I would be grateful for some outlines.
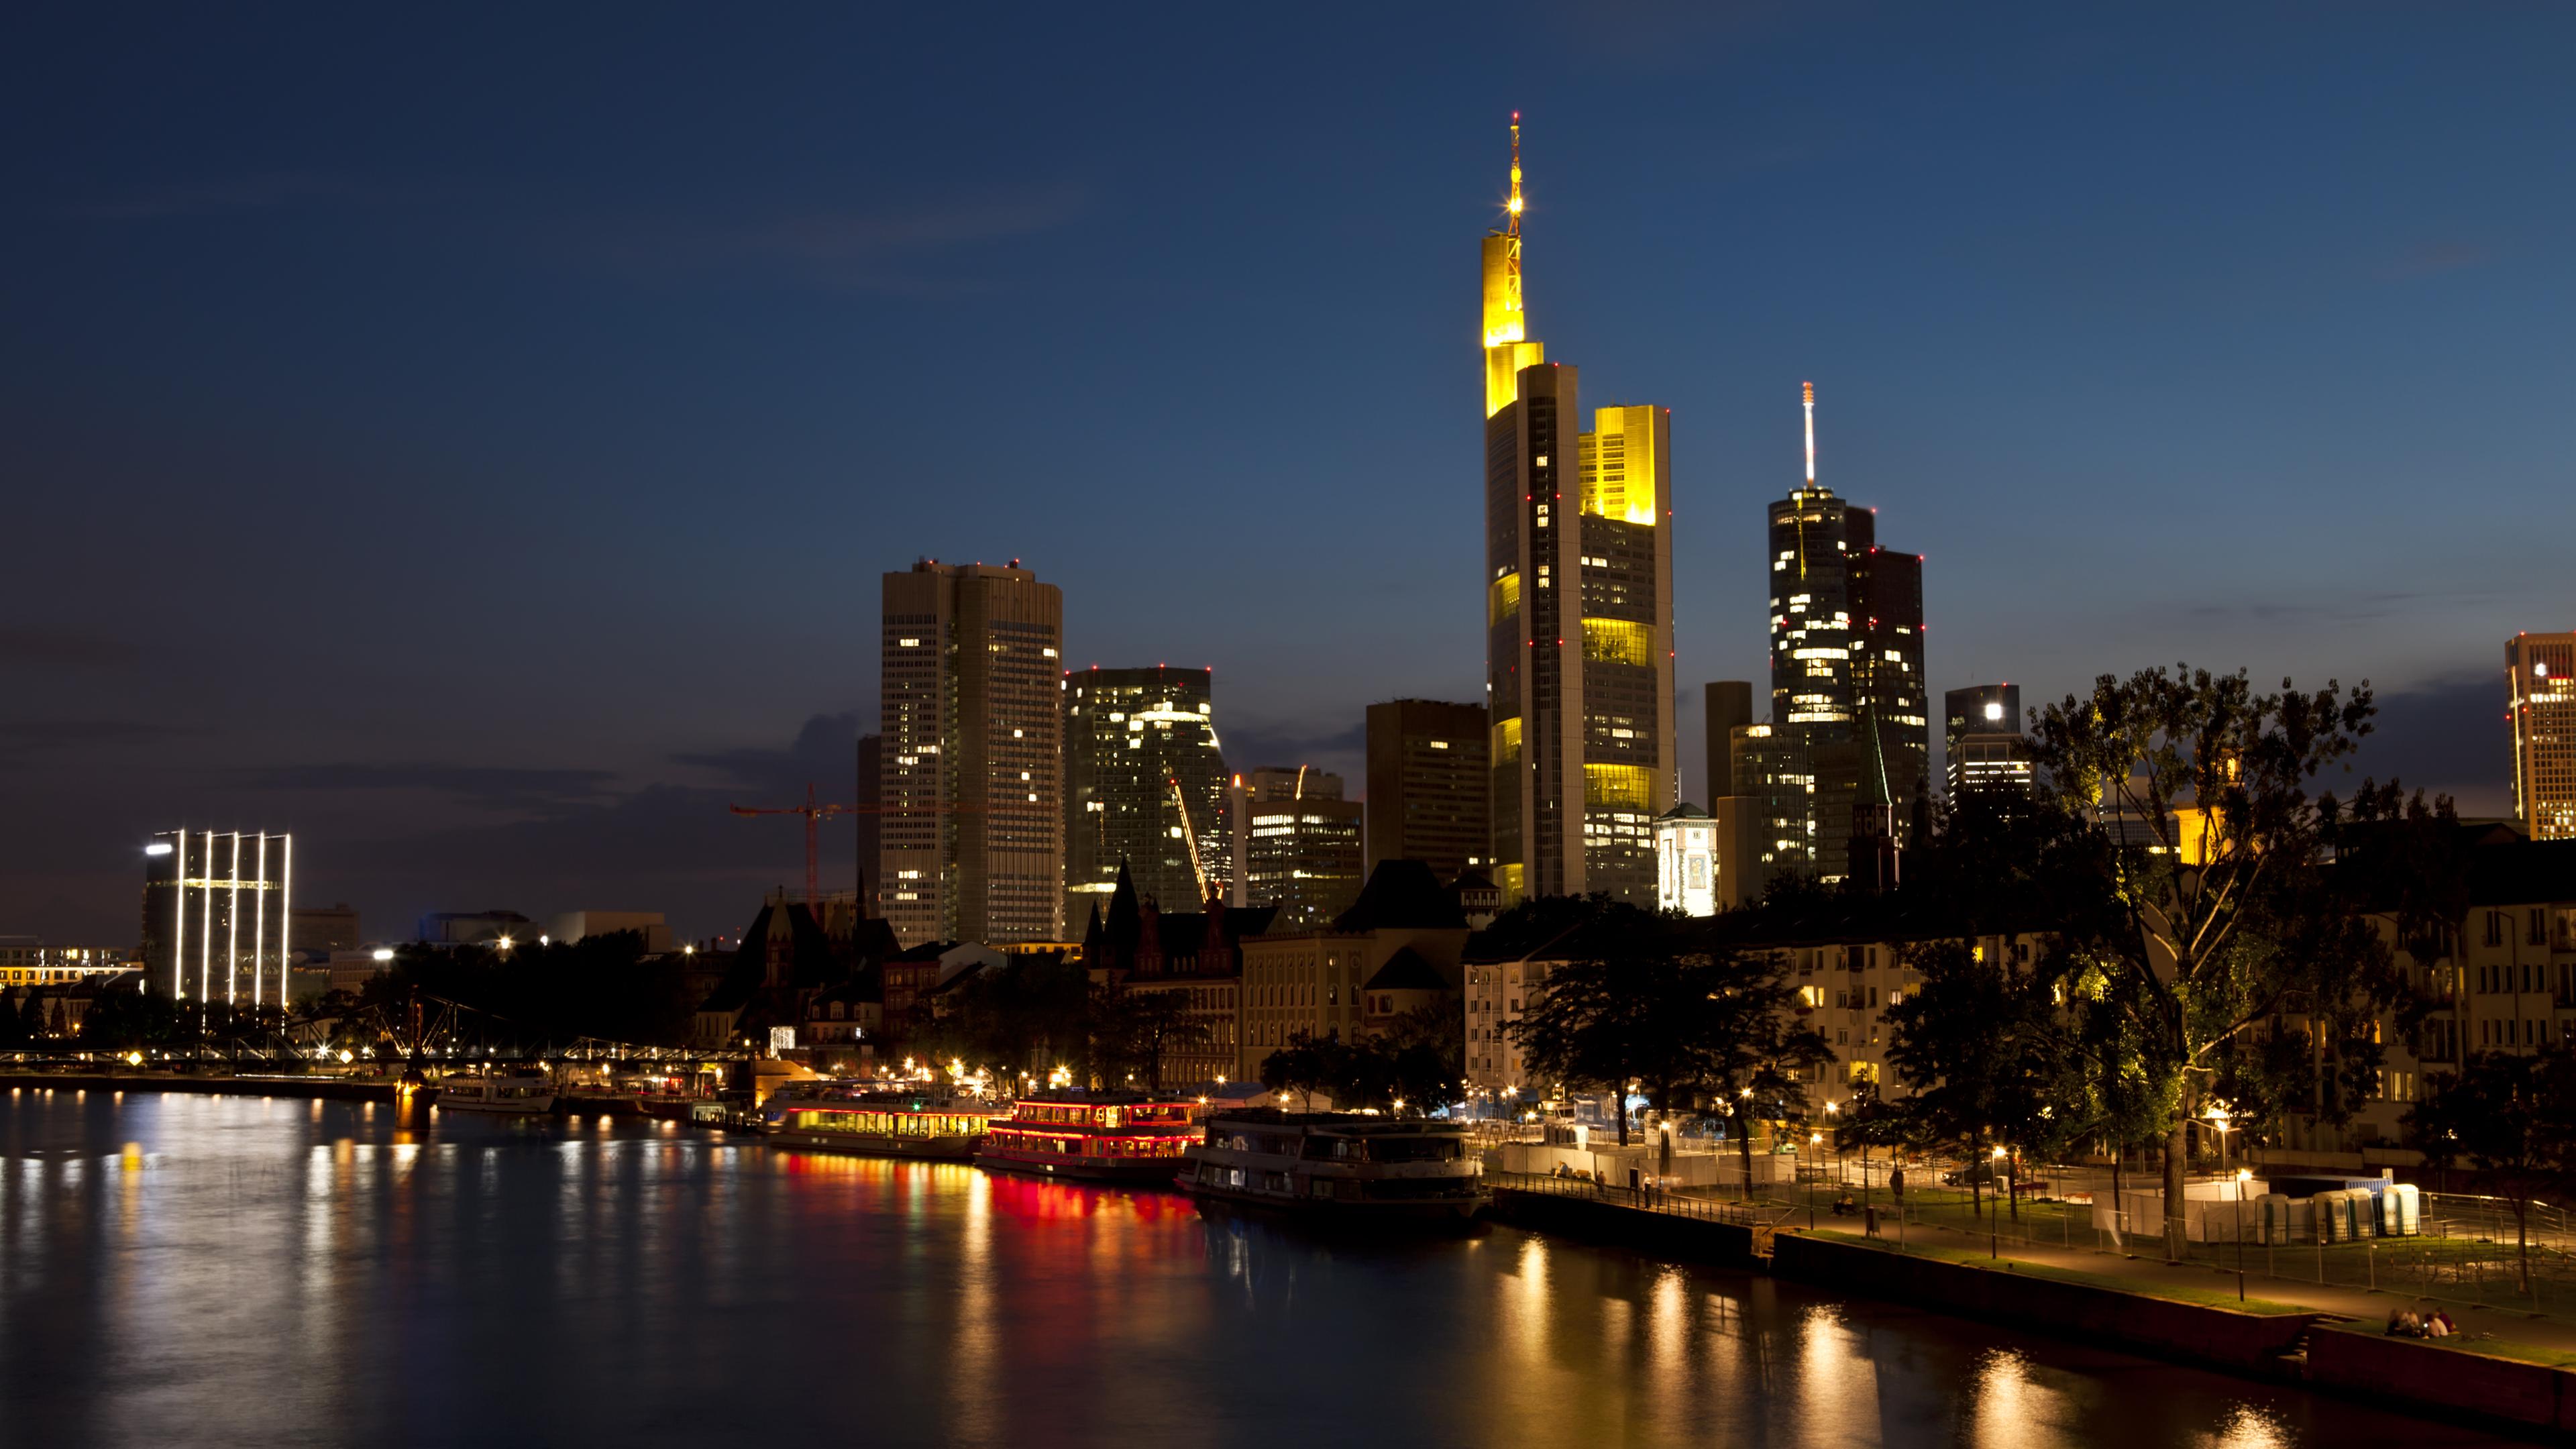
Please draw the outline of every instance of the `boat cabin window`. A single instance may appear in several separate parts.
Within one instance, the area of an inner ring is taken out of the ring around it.
[[[1367,1142],[1368,1160],[1375,1162],[1394,1162],[1456,1160],[1462,1156],[1462,1140],[1453,1136],[1393,1137],[1371,1137]]]

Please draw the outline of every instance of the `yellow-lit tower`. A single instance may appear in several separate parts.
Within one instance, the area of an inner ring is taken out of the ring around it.
[[[1580,431],[1577,368],[1545,361],[1542,345],[1528,335],[1519,226],[1525,210],[1518,113],[1513,114],[1510,183],[1504,222],[1482,241],[1483,341],[1486,365],[1486,588],[1494,878],[1507,900],[1602,890],[1651,908],[1655,900],[1652,820],[1671,807],[1677,791],[1671,634],[1669,411],[1652,405],[1604,408],[1591,432]],[[1567,481],[1575,484],[1576,508],[1564,508]]]

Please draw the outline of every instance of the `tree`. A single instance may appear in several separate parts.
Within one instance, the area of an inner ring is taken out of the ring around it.
[[[1299,1032],[1263,1060],[1259,1080],[1274,1093],[1322,1094],[1341,1110],[1369,1109],[1418,1116],[1451,1099],[1462,1075],[1463,1038],[1448,1029],[1450,1013],[1419,1007],[1396,1018],[1387,1033],[1353,1042]]]
[[[2436,1074],[2426,1081],[2426,1095],[2404,1118],[2408,1141],[2432,1165],[2445,1167],[2465,1158],[2509,1201],[2517,1223],[2518,1273],[2521,1291],[2529,1292],[2528,1210],[2535,1195],[2566,1193],[2576,1175],[2576,1057],[2555,1047],[2535,1055],[2500,1052],[2472,1052],[2457,1072]]]
[[[29,992],[25,1003],[12,1001],[6,993],[0,993],[0,1050],[25,1046],[32,1040],[33,1033],[27,1020],[27,1013],[33,1000],[33,993]]]
[[[2089,698],[2071,696],[2039,713],[2032,753],[2046,787],[2038,806],[2058,812],[2072,846],[2059,926],[2073,960],[2099,977],[2099,1007],[2125,1015],[2118,1037],[2142,1054],[2145,1079],[2176,1083],[2165,1114],[2164,1211],[2167,1254],[2183,1254],[2187,1127],[2231,1055],[2259,1029],[2296,1012],[2335,1052],[2337,1074],[2376,1071],[2377,1048],[2368,1024],[2404,994],[2388,945],[2326,876],[2326,854],[2347,826],[2376,825],[2401,812],[2394,788],[2364,784],[2351,809],[2309,791],[2319,773],[2344,761],[2370,729],[2373,701],[2366,683],[2345,696],[2333,680],[2317,692],[2255,693],[2244,677],[2178,668],[2099,678]],[[2320,1086],[2315,1106],[2326,1121],[2349,1107]]]
[[[1982,1212],[1982,1172],[1990,1140],[2011,1152],[2051,1152],[2064,1141],[2074,1114],[2064,1110],[2080,1097],[2081,1072],[2059,1007],[2057,987],[2042,975],[1960,940],[1942,940],[1907,948],[1903,957],[1923,981],[1886,1009],[1887,1058],[1911,1092],[1896,1108],[1918,1141],[1959,1145],[1967,1159],[1973,1211]],[[2008,1208],[2017,1217],[2017,1195]]]
[[[1168,1055],[1206,1044],[1209,1035],[1206,1025],[1190,1016],[1186,995],[1177,991],[1144,991],[1105,986],[1096,989],[1092,1010],[1095,1055],[1105,1076],[1143,1075],[1150,1091],[1160,1092],[1163,1063]]]

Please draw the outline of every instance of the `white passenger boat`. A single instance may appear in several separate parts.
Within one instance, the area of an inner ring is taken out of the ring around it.
[[[763,1131],[774,1145],[888,1156],[919,1157],[964,1161],[972,1157],[988,1132],[991,1118],[1005,1108],[985,1098],[877,1085],[797,1082],[784,1085],[763,1105]]]
[[[526,1069],[456,1074],[443,1077],[439,1084],[436,1105],[439,1109],[513,1115],[542,1115],[552,1112],[557,1095],[549,1077],[542,1070]]]
[[[1177,1185],[1204,1198],[1271,1207],[1323,1218],[1357,1221],[1412,1219],[1464,1221],[1487,1202],[1480,1157],[1469,1149],[1464,1124],[1341,1113],[1290,1113],[1267,1107],[1214,1113],[1205,1120],[1203,1139],[1191,1148]]]

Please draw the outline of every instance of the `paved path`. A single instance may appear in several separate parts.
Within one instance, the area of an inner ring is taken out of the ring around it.
[[[2347,1316],[2377,1327],[2399,1306],[2442,1307],[2470,1338],[2463,1346],[2475,1347],[2475,1336],[2483,1335],[2539,1349],[2576,1355],[2576,1323],[2561,1317],[2423,1297],[2397,1290],[2374,1291],[2250,1274],[2243,1279],[2246,1297]],[[2016,1244],[2000,1260],[2056,1267],[2094,1277],[2136,1283],[2142,1293],[2177,1287],[2198,1294],[2235,1287],[2236,1273],[2193,1263],[2173,1264],[2155,1256],[2130,1256],[2103,1250]],[[1907,1243],[1982,1253],[1990,1248],[1987,1235],[1913,1223],[1906,1228]],[[1860,1239],[1857,1228],[1818,1227],[1817,1235]],[[1882,1233],[1882,1245],[1895,1244],[1893,1233]]]

